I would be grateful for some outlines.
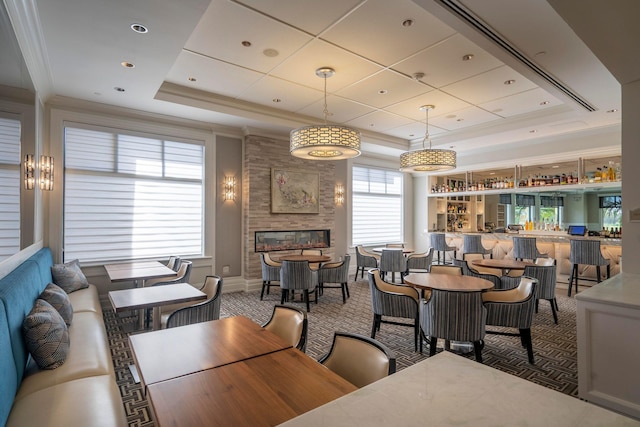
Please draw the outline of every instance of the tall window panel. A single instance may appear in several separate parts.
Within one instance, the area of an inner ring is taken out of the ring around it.
[[[0,261],[4,260],[20,251],[20,191],[22,183],[20,177],[20,152],[21,124],[19,120],[4,118],[0,117],[0,235]]]
[[[202,144],[130,135],[109,129],[86,129],[75,127],[65,127],[64,260],[79,259],[84,262],[97,262],[113,260],[164,257],[172,254],[185,255],[201,255],[203,251],[203,193],[204,149]]]
[[[401,172],[354,166],[352,172],[353,205],[352,210],[352,233],[353,245],[370,245],[403,241],[403,220],[402,199],[403,177]]]

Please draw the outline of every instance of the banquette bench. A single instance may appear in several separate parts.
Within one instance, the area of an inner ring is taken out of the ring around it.
[[[66,360],[55,369],[40,369],[29,352],[23,333],[23,322],[34,306],[35,302],[49,283],[53,282],[51,267],[53,263],[50,248],[42,248],[0,280],[0,425],[13,426],[126,426],[127,422],[119,390],[115,381],[114,370],[96,287],[92,285],[68,294],[73,311],[72,321],[68,328],[69,345]]]

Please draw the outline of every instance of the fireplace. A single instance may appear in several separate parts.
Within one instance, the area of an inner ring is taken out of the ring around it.
[[[291,250],[311,248],[328,248],[330,245],[330,229],[322,230],[298,230],[276,231],[255,231],[255,252],[262,252]]]

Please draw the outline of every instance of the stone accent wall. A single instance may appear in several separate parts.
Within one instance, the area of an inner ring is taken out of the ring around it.
[[[261,278],[261,270],[259,254],[254,251],[255,232],[262,230],[286,230],[331,229],[331,248],[323,249],[323,253],[334,258],[335,234],[335,207],[334,198],[335,176],[335,166],[333,161],[315,161],[299,159],[289,154],[289,140],[279,140],[256,136],[246,136],[244,143],[244,165],[243,169],[244,237],[245,246],[243,276],[248,280]],[[271,214],[271,168],[281,168],[297,171],[319,172],[319,214]]]

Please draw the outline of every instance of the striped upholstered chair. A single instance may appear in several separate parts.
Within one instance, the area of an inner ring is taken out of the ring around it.
[[[519,260],[534,260],[540,258],[547,257],[548,255],[538,251],[535,237],[522,237],[514,236],[512,240],[513,242],[513,255],[514,259]]]
[[[454,265],[459,266],[462,270],[463,275],[481,278],[490,281],[494,284],[494,288],[499,289],[501,288],[501,280],[500,276],[495,275],[491,274],[481,273],[473,268],[471,268],[466,260],[453,259]]]
[[[485,328],[486,310],[483,305],[482,298],[482,292],[473,292],[451,291],[432,289],[431,296],[428,300],[420,300],[420,325],[423,333],[429,340],[430,356],[435,356],[438,338],[448,341],[473,342],[476,361],[482,363],[482,351]],[[422,340],[420,340],[420,349],[422,352]]]
[[[378,268],[378,262],[379,258],[376,254],[370,253],[365,250],[362,245],[356,245],[356,257],[357,267],[356,271],[355,280],[357,280],[358,272],[361,271],[361,278],[364,278],[364,273],[365,269],[374,268]]]
[[[419,332],[419,311],[418,307],[419,297],[418,291],[411,287],[386,282],[381,278],[379,269],[374,269],[368,271],[368,277],[370,288],[372,302],[373,320],[371,337],[374,338],[382,323],[412,327],[414,328],[414,348],[416,352],[418,348]],[[399,322],[386,319],[388,317],[410,319],[412,323]]]
[[[407,256],[407,269],[405,275],[413,272],[429,272],[430,270],[433,259],[433,248],[429,248],[429,250],[425,253],[414,253]]]
[[[169,328],[214,320],[218,320],[220,316],[220,311],[223,281],[221,277],[213,275],[205,277],[205,283],[201,290],[207,294],[208,298],[206,301],[178,309],[172,312],[166,320],[166,328]]]
[[[319,268],[318,273],[319,292],[322,295],[325,288],[340,288],[342,292],[343,303],[345,303],[347,297],[349,297],[348,279],[349,273],[350,255],[345,255],[341,261],[326,263]],[[326,286],[327,283],[339,284],[337,286]]]
[[[538,283],[537,279],[523,275],[520,279],[520,283],[517,288],[506,290],[495,290],[481,293],[482,299],[487,312],[486,325],[491,326],[513,328],[517,328],[520,333],[513,333],[488,329],[486,333],[493,334],[520,336],[523,347],[526,347],[529,361],[533,365],[534,359],[531,336],[531,326],[533,319],[534,308],[536,299],[535,290]]]
[[[386,273],[391,272],[392,276],[392,282],[395,282],[395,273],[398,272],[403,283],[403,277],[406,272],[407,266],[406,259],[402,250],[396,249],[383,249],[380,260],[379,266],[383,280],[386,276]]]
[[[536,287],[536,294],[535,311],[537,314],[538,310],[539,300],[545,300],[549,301],[555,324],[558,324],[557,309],[557,302],[555,294],[556,284],[557,279],[556,272],[556,266],[554,262],[545,265],[539,264],[532,266],[526,266],[523,275],[525,276],[534,278],[538,280],[538,284]],[[554,261],[552,258],[543,259],[542,257],[540,260],[549,260]]]
[[[610,279],[610,260],[603,257],[601,251],[599,240],[573,239],[570,242],[570,255],[569,260],[572,265],[572,269],[569,280],[568,296],[571,296],[572,287],[575,279],[575,291],[578,292],[579,265],[590,265],[596,267],[596,281],[601,282],[601,266],[606,266],[606,277]]]
[[[490,255],[491,259],[493,256],[491,249],[486,249],[482,244],[482,236],[477,234],[463,234],[463,254],[473,254]]]
[[[430,243],[433,248],[437,253],[437,260],[438,264],[446,264],[446,252],[453,251],[453,255],[452,259],[455,259],[457,250],[456,246],[449,246],[446,241],[446,237],[444,233],[430,233]],[[441,253],[444,253],[441,263],[440,256]]]
[[[283,261],[280,273],[280,286],[282,290],[281,304],[288,300],[289,295],[289,291],[299,290],[303,292],[304,301],[308,312],[310,311],[309,296],[309,292],[315,292],[315,299],[316,305],[318,300],[318,274],[317,270],[312,270],[309,265],[309,261]]]
[[[282,263],[275,261],[270,257],[268,253],[260,253],[261,264],[262,274],[262,288],[261,293],[260,300],[263,300],[264,294],[266,288],[266,293],[269,294],[269,291],[272,286],[278,286],[279,288],[279,283],[277,284],[272,283],[272,281],[280,281],[280,270]]]

